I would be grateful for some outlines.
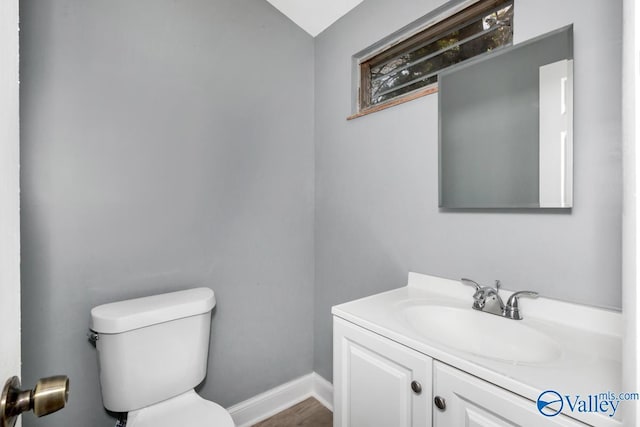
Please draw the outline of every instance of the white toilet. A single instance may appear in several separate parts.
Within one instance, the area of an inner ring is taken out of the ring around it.
[[[211,312],[216,303],[213,291],[207,288],[192,289],[101,305],[91,310],[91,332],[97,348],[103,404],[108,410],[116,412],[128,412],[126,427],[233,427],[234,423],[228,412],[219,405],[202,398],[193,390],[206,376],[211,318]]]

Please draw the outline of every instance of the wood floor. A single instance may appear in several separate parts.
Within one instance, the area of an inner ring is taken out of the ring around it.
[[[296,405],[265,420],[254,425],[253,427],[332,427],[332,412],[327,409],[314,398],[309,398]]]

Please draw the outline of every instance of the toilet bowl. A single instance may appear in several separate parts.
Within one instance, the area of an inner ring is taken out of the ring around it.
[[[229,413],[221,406],[213,402],[204,399],[197,394],[193,389],[187,392],[163,402],[136,411],[128,412],[126,427],[177,427],[181,426],[198,427],[231,427],[235,425]]]
[[[214,292],[207,288],[196,288],[187,290],[116,302],[95,307],[91,311],[91,336],[96,345],[100,374],[100,383],[104,407],[110,411],[127,413],[127,427],[231,427],[235,425],[230,415],[223,407],[199,396],[194,389],[206,376],[211,318],[211,313],[215,303]]]

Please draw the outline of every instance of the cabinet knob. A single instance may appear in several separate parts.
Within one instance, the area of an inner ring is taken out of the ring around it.
[[[417,381],[416,382],[415,380],[411,382],[411,388],[416,394],[420,394],[422,392],[422,388],[421,384]]]
[[[438,409],[439,409],[443,411],[446,409],[446,402],[444,398],[440,396],[435,396],[434,399],[434,403]]]

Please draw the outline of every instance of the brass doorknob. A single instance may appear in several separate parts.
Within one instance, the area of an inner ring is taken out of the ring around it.
[[[19,415],[24,412],[32,410],[36,416],[40,417],[57,411],[63,408],[68,400],[69,390],[69,380],[67,376],[59,375],[40,379],[33,390],[20,390],[21,385],[19,378],[14,376],[6,382],[0,398],[0,427],[13,427]]]

